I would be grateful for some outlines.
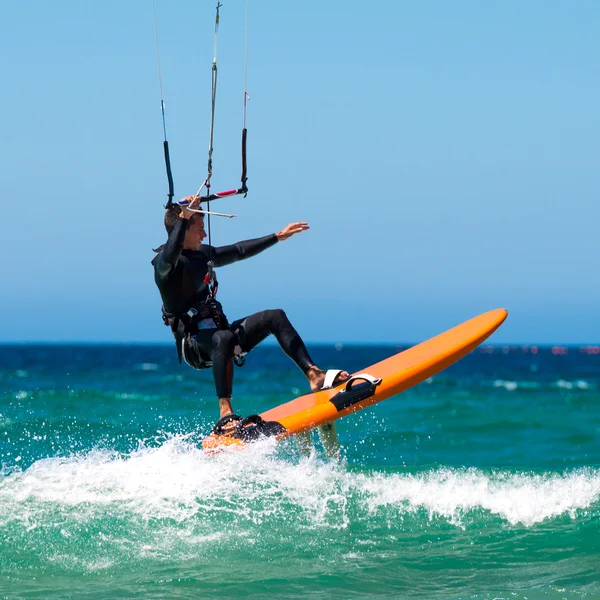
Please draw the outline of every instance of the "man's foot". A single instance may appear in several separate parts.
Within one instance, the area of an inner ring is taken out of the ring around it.
[[[218,399],[219,405],[219,418],[221,419],[229,415],[234,413],[231,403],[231,397],[223,397]]]
[[[220,417],[219,421],[218,421],[213,428],[212,433],[216,435],[227,435],[233,431],[242,417],[233,413],[230,413]]]
[[[326,376],[328,372],[319,369],[315,366],[310,369],[307,374],[311,389],[313,392],[334,387],[348,380],[350,377],[349,373],[345,371],[335,371],[335,375],[332,382],[328,381],[326,383]]]

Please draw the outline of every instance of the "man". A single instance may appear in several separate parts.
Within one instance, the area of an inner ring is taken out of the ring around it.
[[[175,338],[179,357],[196,369],[208,368],[212,365],[220,413],[219,423],[224,423],[234,414],[231,402],[234,357],[247,353],[270,334],[274,334],[283,350],[306,375],[312,391],[340,384],[350,376],[346,371],[323,371],[314,364],[302,340],[282,310],[265,310],[229,324],[220,303],[216,299],[216,280],[212,270],[253,256],[278,243],[310,228],[306,222],[291,223],[277,233],[223,247],[212,247],[201,243],[206,237],[203,214],[195,212],[201,198],[189,196],[167,209],[164,221],[168,236],[168,242],[156,250],[157,255],[153,260],[155,279],[163,301],[163,319],[171,328]]]

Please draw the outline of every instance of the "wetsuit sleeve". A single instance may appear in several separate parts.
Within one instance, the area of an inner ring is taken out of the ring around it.
[[[217,247],[213,249],[213,260],[216,267],[225,266],[244,259],[252,257],[272,246],[276,244],[278,240],[275,233],[264,237],[243,241],[227,246]]]
[[[167,277],[170,272],[177,264],[182,252],[185,235],[187,228],[188,220],[184,219],[179,219],[171,232],[165,245],[157,257],[155,264],[155,271],[158,277],[163,278]]]

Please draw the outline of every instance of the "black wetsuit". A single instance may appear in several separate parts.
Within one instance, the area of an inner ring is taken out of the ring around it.
[[[247,353],[270,334],[274,334],[283,350],[299,367],[305,374],[313,364],[304,344],[283,311],[279,309],[262,311],[229,324],[219,302],[211,302],[209,287],[204,281],[208,270],[208,262],[212,259],[215,269],[254,256],[278,242],[275,234],[220,247],[200,246],[199,251],[184,250],[183,246],[188,220],[179,219],[170,234],[167,242],[152,261],[155,272],[155,280],[163,301],[163,316],[172,327],[179,355],[194,368],[203,368],[212,364],[218,398],[230,397],[232,389],[232,359],[237,347]],[[205,328],[208,319],[209,328]]]

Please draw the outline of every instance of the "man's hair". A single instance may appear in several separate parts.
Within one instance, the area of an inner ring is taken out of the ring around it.
[[[181,208],[177,203],[167,208],[164,217],[164,223],[167,234],[171,235],[170,234],[178,220],[181,212]],[[198,213],[191,218],[202,218],[204,214]]]
[[[175,204],[166,209],[164,217],[164,224],[168,235],[170,235],[176,224],[178,220],[181,211],[181,207],[179,205]],[[165,243],[157,248],[154,248],[153,251],[157,253],[161,251],[165,247]],[[191,218],[202,218],[204,214],[198,213]]]
[[[180,205],[174,204],[167,208],[164,217],[164,223],[167,234],[171,235],[170,234],[178,220],[181,209]]]

